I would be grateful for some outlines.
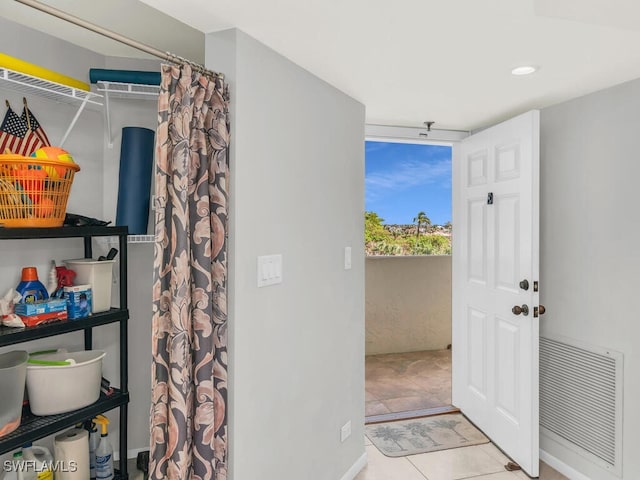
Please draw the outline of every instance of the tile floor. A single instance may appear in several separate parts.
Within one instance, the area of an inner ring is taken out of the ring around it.
[[[366,416],[448,406],[451,402],[451,350],[437,350],[395,354],[373,355],[367,356],[365,362]],[[476,480],[523,480],[530,478],[522,472],[508,472],[503,467],[509,460],[498,448],[491,444],[459,448],[403,457],[386,457],[365,437],[365,446],[368,457],[368,465],[355,480],[456,480],[472,478]],[[562,475],[541,461],[539,479],[544,480],[568,480]]]
[[[365,415],[368,416],[447,406],[451,404],[451,350],[436,350],[394,354],[372,355],[367,356],[365,360],[365,385],[366,395]]]
[[[521,471],[509,472],[505,470],[504,466],[509,460],[492,443],[475,446],[458,448],[402,457],[386,457],[365,437],[365,447],[368,458],[368,465],[358,475],[355,480],[456,480],[473,478],[475,480],[526,480],[530,478]],[[540,468],[540,480],[569,480],[564,476],[560,474],[541,461]]]

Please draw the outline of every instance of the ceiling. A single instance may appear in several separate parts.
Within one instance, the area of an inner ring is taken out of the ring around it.
[[[111,0],[99,2],[92,0],[39,0],[40,2],[121,34],[164,51],[169,51],[198,62],[204,62],[204,33],[181,22],[137,0]],[[154,58],[137,50],[17,2],[9,0],[0,0],[0,16],[105,55],[120,57]],[[170,35],[162,34],[170,31]]]
[[[144,0],[118,0],[97,3],[78,0],[45,0],[82,16],[94,15],[93,21],[113,30],[128,24],[130,36],[197,60],[203,58],[200,52],[188,53],[188,46],[198,38],[194,31],[208,32],[237,27],[366,105],[368,123],[417,127],[427,120],[436,121],[434,128],[470,130],[486,126],[532,108],[540,108],[629,80],[640,77],[640,3],[635,0],[336,0]],[[180,27],[192,35],[185,44],[181,28],[155,29],[154,19],[172,20],[153,11],[150,6],[185,24]],[[511,76],[511,69],[524,63],[539,66],[537,73],[524,77]],[[116,8],[117,3],[132,8]],[[95,12],[101,3],[103,12]]]

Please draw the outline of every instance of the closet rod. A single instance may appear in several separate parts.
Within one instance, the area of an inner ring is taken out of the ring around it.
[[[127,37],[94,24],[55,8],[35,0],[14,0],[17,2],[28,6],[66,21],[99,34],[154,56],[175,64],[187,63],[197,71],[210,77],[224,78],[223,74],[217,73],[207,69],[202,65],[168,52],[164,52],[160,50]]]

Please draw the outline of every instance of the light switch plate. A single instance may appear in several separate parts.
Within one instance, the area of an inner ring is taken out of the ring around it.
[[[348,438],[350,437],[351,433],[351,421],[347,421],[341,428],[341,442],[343,442]]]
[[[352,251],[351,247],[345,247],[344,252],[344,266],[345,270],[348,270],[352,268]]]
[[[277,254],[275,255],[259,256],[257,259],[257,286],[262,287],[282,283],[282,254]]]

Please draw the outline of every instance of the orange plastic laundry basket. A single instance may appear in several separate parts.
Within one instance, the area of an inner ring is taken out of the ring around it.
[[[68,198],[75,173],[81,169],[77,164],[40,158],[28,157],[12,154],[1,154],[0,159],[0,226],[9,227],[58,227],[63,225]]]

